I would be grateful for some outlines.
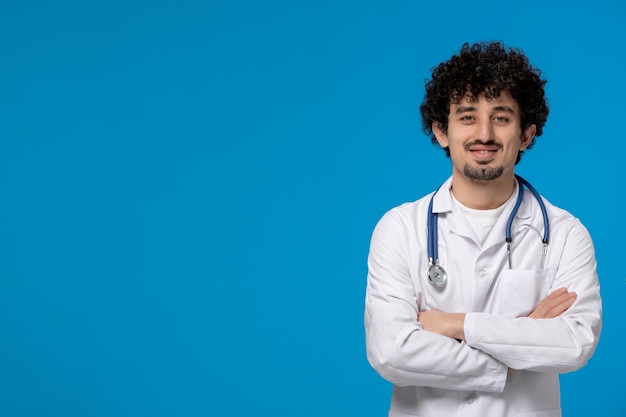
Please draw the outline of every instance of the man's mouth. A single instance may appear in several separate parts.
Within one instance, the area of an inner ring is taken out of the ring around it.
[[[472,143],[467,145],[466,146],[466,150],[472,153],[473,156],[478,160],[484,160],[492,158],[500,150],[500,146],[494,143]]]
[[[470,149],[470,152],[478,154],[488,154],[497,152],[497,149]]]

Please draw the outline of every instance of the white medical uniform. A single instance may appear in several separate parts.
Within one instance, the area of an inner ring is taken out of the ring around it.
[[[512,269],[509,269],[505,238],[506,224],[516,200],[518,186],[484,243],[480,244],[474,230],[451,196],[449,178],[434,198],[433,211],[438,214],[438,252],[440,264],[447,270],[448,282],[444,288],[437,288],[428,282],[427,229],[428,207],[432,194],[412,203],[406,203],[387,212],[378,223],[373,233],[368,261],[368,276],[365,309],[366,346],[368,361],[382,377],[394,384],[389,416],[451,417],[521,416],[552,417],[561,416],[558,374],[574,371],[585,365],[595,350],[601,330],[601,302],[593,244],[588,232],[577,218],[545,201],[550,223],[550,239],[545,260],[543,254],[543,219],[540,207],[530,191],[525,190],[523,201],[512,224]],[[449,312],[467,312],[464,328],[466,340],[462,342],[424,330],[416,319],[419,312],[433,309]],[[526,317],[546,295],[561,286],[577,293],[577,300],[563,315],[552,319],[533,319]]]

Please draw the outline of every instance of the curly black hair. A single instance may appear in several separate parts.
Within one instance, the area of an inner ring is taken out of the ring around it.
[[[502,42],[497,42],[481,42],[471,45],[464,43],[458,55],[453,56],[432,70],[432,78],[426,81],[424,100],[420,107],[423,131],[430,137],[433,144],[439,145],[432,130],[432,122],[437,122],[445,133],[447,132],[450,103],[458,103],[464,96],[477,97],[482,94],[488,99],[499,97],[502,91],[508,92],[519,105],[521,112],[521,130],[536,124],[536,137],[541,135],[549,113],[544,88],[547,81],[543,78],[540,70],[530,65],[529,60],[521,50],[514,48],[506,48]],[[449,149],[445,147],[446,156],[450,156]],[[527,149],[534,145],[534,137]],[[521,159],[521,151],[516,162]]]

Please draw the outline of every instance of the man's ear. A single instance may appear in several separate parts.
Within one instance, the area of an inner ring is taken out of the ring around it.
[[[522,135],[520,147],[520,151],[521,151],[525,150],[532,141],[535,136],[536,132],[536,125],[532,124],[525,129]]]
[[[448,141],[447,135],[443,130],[440,122],[434,121],[432,124],[432,130],[438,142],[442,148],[446,148],[449,146]]]

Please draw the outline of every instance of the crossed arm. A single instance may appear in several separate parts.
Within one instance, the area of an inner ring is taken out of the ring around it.
[[[402,216],[395,211],[383,218],[375,230],[368,259],[368,282],[365,307],[366,346],[368,359],[376,371],[384,378],[398,386],[424,386],[456,390],[503,391],[506,382],[507,368],[540,372],[561,373],[570,372],[583,366],[594,351],[601,330],[601,306],[592,243],[585,229],[576,223],[554,244],[564,248],[557,275],[552,282],[559,288],[543,298],[525,318],[512,314],[447,310],[419,311],[426,303],[420,303],[421,289],[416,288],[409,266],[416,262],[410,255],[418,251],[407,243],[416,240],[403,238],[408,229]],[[458,303],[443,303],[441,308],[449,308]],[[465,341],[459,344],[455,339]]]
[[[436,310],[420,311],[417,318],[422,325],[422,329],[458,340],[465,340],[464,327],[465,317],[465,313],[447,313]],[[559,288],[544,298],[529,315],[528,317],[535,319],[553,318],[558,316],[565,312],[576,301],[577,293],[568,291],[566,288]]]

